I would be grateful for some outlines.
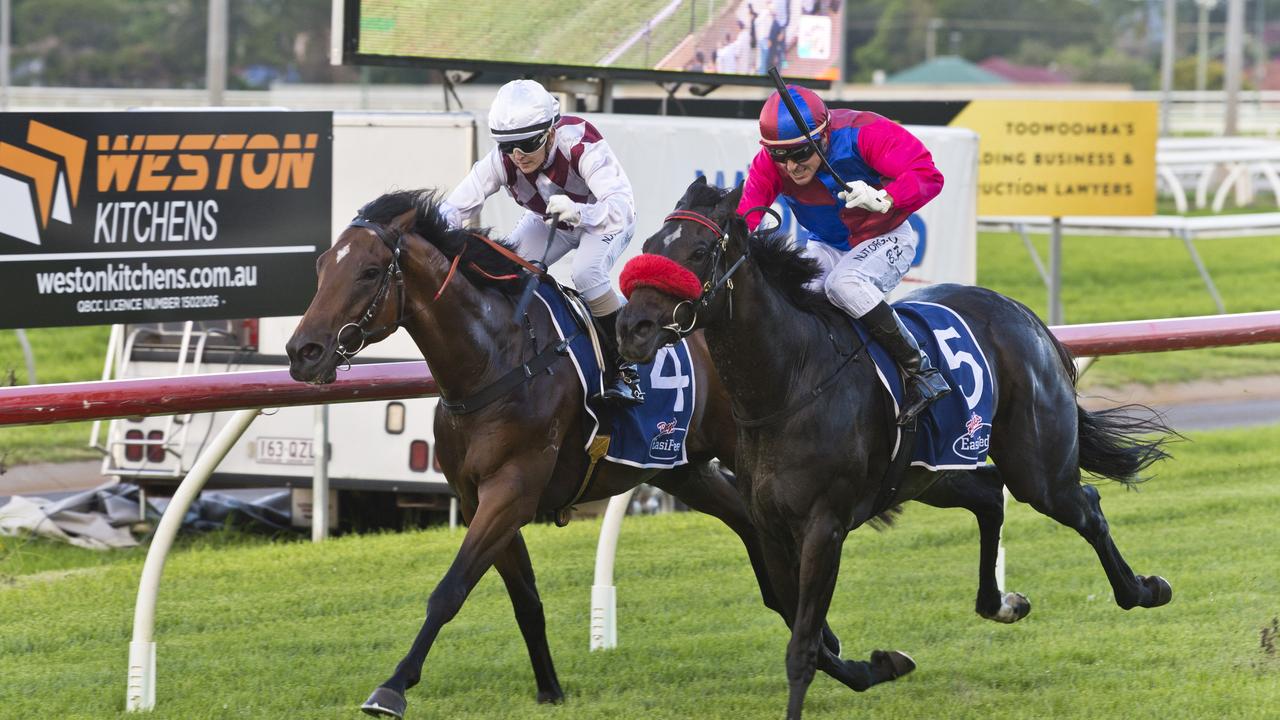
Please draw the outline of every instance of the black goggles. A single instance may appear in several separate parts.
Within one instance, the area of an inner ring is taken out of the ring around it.
[[[817,147],[815,143],[806,143],[802,145],[793,147],[772,147],[768,148],[769,156],[776,162],[783,163],[790,161],[801,163],[810,159],[816,151]]]
[[[498,145],[500,152],[506,155],[511,155],[517,150],[526,155],[535,153],[543,147],[549,135],[549,131],[544,131],[538,135],[521,140],[499,142]]]

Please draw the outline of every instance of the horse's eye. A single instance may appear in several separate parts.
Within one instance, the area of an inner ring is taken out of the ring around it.
[[[696,262],[704,260],[707,256],[707,249],[699,247],[694,250],[691,254],[690,259]]]
[[[367,268],[361,273],[360,278],[363,280],[376,280],[381,274],[381,268],[372,267],[371,268]]]

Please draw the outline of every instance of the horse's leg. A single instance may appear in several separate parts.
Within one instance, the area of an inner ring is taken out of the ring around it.
[[[973,513],[979,526],[980,542],[979,580],[975,609],[981,617],[1005,623],[1014,623],[1029,614],[1031,608],[1029,600],[1021,593],[1004,591],[997,585],[996,570],[1004,511],[1003,484],[999,472],[994,465],[986,465],[970,471],[951,471],[941,473],[937,481],[914,499],[937,508],[963,507]]]
[[[760,590],[764,606],[780,614],[790,628],[792,619],[778,600],[770,580],[755,527],[751,521],[741,494],[722,471],[709,462],[686,465],[661,472],[648,482],[675,496],[692,509],[719,519],[738,535],[745,547]],[[833,655],[840,655],[840,641],[824,622],[823,629],[823,644]]]
[[[832,518],[811,515],[801,541],[796,615],[786,653],[786,665],[790,692],[786,717],[790,720],[801,719],[804,696],[813,679],[820,653],[819,627],[825,620],[838,573],[840,553],[845,535],[844,528]]]
[[[532,519],[536,510],[536,493],[526,492],[522,473],[513,462],[480,483],[477,507],[455,560],[429,597],[425,620],[407,655],[401,660],[392,676],[373,692],[361,709],[372,715],[402,717],[407,703],[403,694],[420,681],[422,665],[441,628],[457,614],[466,598],[503,549],[509,544],[521,527]],[[537,468],[547,463],[529,463]],[[524,472],[536,472],[527,465]]]
[[[547,640],[543,608],[536,585],[534,573],[529,555],[521,533],[517,532],[513,538],[495,559],[495,566],[503,579],[509,594],[520,630],[525,641],[532,665],[538,690],[537,699],[539,703],[559,703],[565,698],[558,681]]]
[[[810,516],[804,531],[800,554],[796,616],[787,650],[786,663],[790,690],[787,713],[788,720],[800,720],[805,695],[818,667],[835,659],[825,653],[819,642],[819,628],[825,621],[838,575],[841,551],[846,531],[836,517],[824,513]],[[874,651],[869,662],[837,661],[844,675],[849,675],[854,690],[862,690],[879,683],[895,679],[915,669],[915,663],[907,654],[895,651]]]
[[[1010,425],[993,429],[992,437],[1004,437],[999,446],[993,443],[991,453],[1008,488],[1016,499],[1029,504],[1039,512],[1076,531],[1095,549],[1110,583],[1117,603],[1121,608],[1156,607],[1169,602],[1172,592],[1168,582],[1157,576],[1145,577],[1134,574],[1113,542],[1106,519],[1101,509],[1099,492],[1091,485],[1081,485],[1078,461],[1078,445],[1075,439],[1024,437],[1016,431],[1017,417],[1004,420]],[[1021,427],[1035,427],[1036,423],[1031,421]]]
[[[871,662],[841,659],[824,645],[817,645],[817,668],[853,690],[861,692],[875,684],[907,674],[916,667],[910,658],[903,653],[873,651]],[[758,533],[770,582],[782,607],[782,614],[788,621],[788,626],[793,628],[799,599],[799,564],[793,541],[787,535],[782,538],[764,533]],[[779,518],[777,526],[782,527],[783,521]]]

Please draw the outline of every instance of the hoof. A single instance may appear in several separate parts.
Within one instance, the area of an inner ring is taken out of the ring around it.
[[[362,711],[376,717],[386,717],[403,718],[407,703],[403,695],[396,691],[381,685],[370,696],[361,707]]]
[[[916,669],[916,662],[907,654],[900,651],[887,651],[877,650],[872,652],[871,661],[873,679],[876,684],[889,681],[895,680],[911,672]]]
[[[1032,609],[1028,598],[1023,594],[1015,592],[1010,592],[1003,595],[1000,609],[993,615],[986,615],[987,619],[1007,624],[1015,623],[1028,615]]]
[[[544,691],[537,692],[537,702],[540,704],[562,704],[564,701],[564,694],[558,687],[554,692]]]
[[[1164,579],[1158,576],[1138,576],[1139,582],[1146,587],[1150,594],[1151,599],[1149,603],[1144,603],[1144,607],[1152,608],[1161,606],[1170,602],[1172,598],[1172,589],[1170,584]]]

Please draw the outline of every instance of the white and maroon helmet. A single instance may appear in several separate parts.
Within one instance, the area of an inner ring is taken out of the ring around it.
[[[558,100],[536,81],[522,79],[507,83],[500,88],[490,108],[488,122],[491,135],[494,140],[501,143],[532,138],[552,127],[560,118],[560,105]]]

